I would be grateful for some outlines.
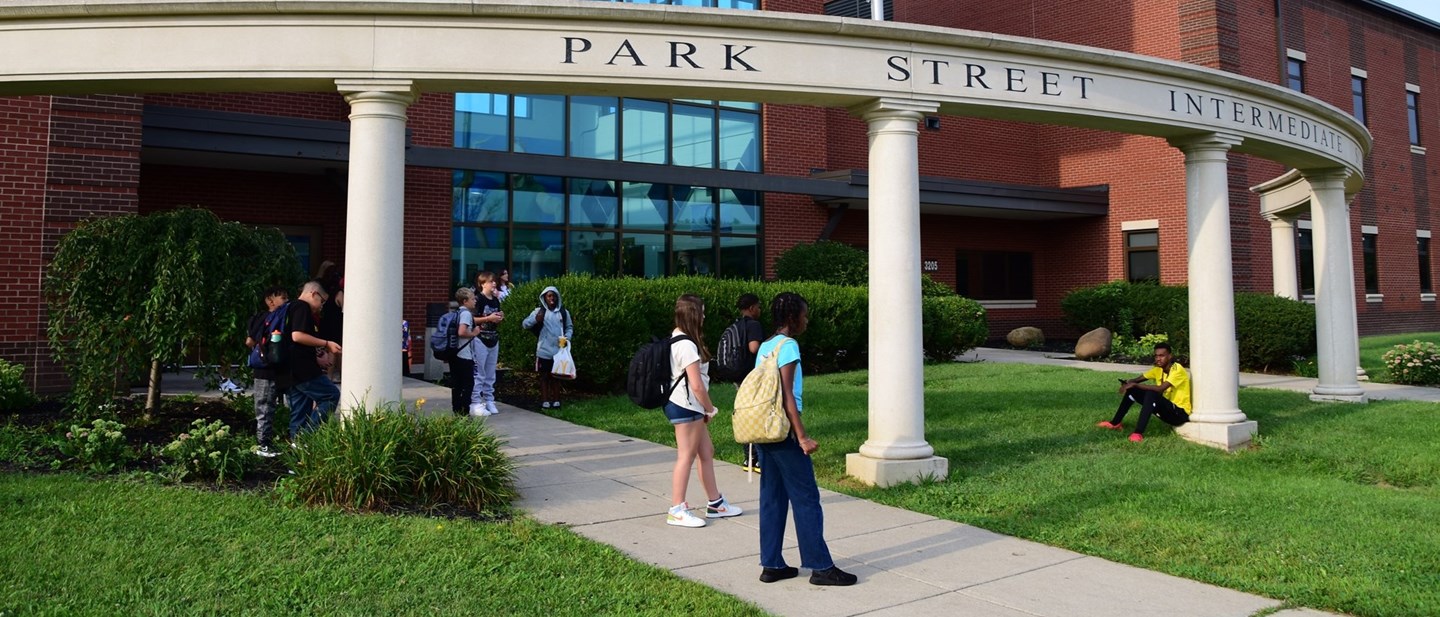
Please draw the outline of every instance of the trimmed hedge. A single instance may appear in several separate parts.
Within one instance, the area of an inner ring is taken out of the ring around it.
[[[777,257],[774,266],[777,279],[784,281],[807,281],[822,282],[839,285],[853,285],[868,279],[868,255],[865,251],[840,242],[823,240],[812,243],[797,244]]]
[[[1062,300],[1061,307],[1071,325],[1083,331],[1105,326],[1116,334],[1134,340],[1149,334],[1166,334],[1179,355],[1189,350],[1188,305],[1188,288],[1184,286],[1164,286],[1146,283],[1134,284],[1122,281],[1114,281],[1092,287],[1074,290]],[[1240,292],[1235,295],[1236,332],[1239,344],[1240,368],[1248,370],[1288,370],[1295,358],[1314,354],[1316,346],[1315,311],[1313,305],[1263,293]]]
[[[762,299],[761,321],[770,332],[769,300],[783,290],[800,293],[809,302],[811,318],[807,332],[801,338],[808,375],[865,368],[868,336],[868,289],[811,282],[763,282],[694,277],[674,277],[655,279],[623,278],[594,278],[582,275],[538,280],[517,286],[502,306],[508,318],[499,325],[501,344],[500,361],[509,367],[532,368],[536,338],[520,325],[539,303],[539,293],[550,284],[560,289],[563,303],[573,317],[578,386],[590,390],[615,391],[623,387],[628,366],[635,351],[653,336],[667,336],[673,326],[674,301],[680,294],[693,293],[707,300],[704,342],[713,352],[722,331],[739,316],[734,300],[744,293],[754,293]],[[984,342],[988,329],[984,309],[977,302],[957,296],[923,298],[924,350],[930,360],[948,360]]]

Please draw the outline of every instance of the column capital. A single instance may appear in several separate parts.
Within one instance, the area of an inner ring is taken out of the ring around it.
[[[1226,152],[1244,141],[1240,136],[1223,133],[1207,133],[1201,134],[1181,136],[1167,139],[1170,145],[1189,155],[1202,152]]]
[[[851,113],[867,120],[876,119],[887,117],[910,118],[917,122],[926,114],[935,113],[939,107],[939,103],[930,101],[889,98],[878,98],[850,107]]]
[[[412,80],[391,79],[342,79],[334,81],[338,91],[344,95],[347,102],[353,103],[357,100],[375,98],[386,99],[402,103],[407,106],[415,101],[418,97],[418,93]]]
[[[1284,214],[1278,213],[1261,213],[1262,218],[1270,223],[1272,227],[1293,227],[1298,219],[1300,213],[1288,213]]]
[[[1315,169],[1301,170],[1302,175],[1311,186],[1312,191],[1317,190],[1344,190],[1346,181],[1353,175],[1352,171],[1346,168],[1321,168]]]

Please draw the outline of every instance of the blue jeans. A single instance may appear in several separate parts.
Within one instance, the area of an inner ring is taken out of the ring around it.
[[[759,521],[760,531],[760,565],[765,568],[783,568],[787,566],[782,553],[788,510],[793,509],[801,562],[801,566],[813,570],[823,570],[833,567],[834,563],[823,536],[823,515],[811,457],[803,453],[792,432],[784,441],[770,444],[757,444],[761,469]]]
[[[300,434],[313,430],[329,417],[331,412],[338,404],[340,392],[337,386],[326,376],[322,374],[314,379],[292,385],[287,394],[287,402],[291,410],[290,429],[291,438],[296,439]]]

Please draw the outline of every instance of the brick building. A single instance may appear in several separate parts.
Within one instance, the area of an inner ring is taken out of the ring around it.
[[[422,324],[425,306],[480,269],[510,266],[519,280],[567,271],[657,276],[684,272],[763,277],[776,256],[794,244],[824,238],[865,246],[866,125],[846,109],[726,102],[516,93],[425,93],[409,108],[404,237],[404,316]],[[282,228],[311,272],[323,259],[345,263],[347,120],[350,109],[339,93],[180,94],[39,96],[0,99],[0,206],[5,309],[0,320],[0,357],[24,363],[38,388],[60,383],[44,335],[43,267],[61,234],[85,218],[198,204],[230,220]],[[1440,330],[1431,272],[1429,180],[1440,168],[1424,151],[1440,127],[1440,25],[1371,0],[1100,0],[1094,1],[894,0],[890,15],[895,21],[998,33],[1112,49],[1213,68],[1294,88],[1362,118],[1374,137],[1364,185],[1350,209],[1360,332]],[[1184,155],[1159,138],[1002,120],[950,116],[927,119],[920,136],[923,261],[931,276],[989,305],[992,336],[1024,324],[1064,333],[1059,301],[1069,289],[1124,278],[1184,284],[1187,275]],[[1286,173],[1278,163],[1235,153],[1229,160],[1235,289],[1273,291],[1271,223],[1260,216],[1260,197],[1249,189]],[[862,7],[818,0],[718,0],[727,8],[844,15]],[[1295,225],[1299,287],[1314,286],[1304,214]]]

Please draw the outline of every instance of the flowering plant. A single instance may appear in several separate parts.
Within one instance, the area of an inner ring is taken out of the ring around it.
[[[1417,341],[1411,343],[1397,345],[1383,354],[1382,359],[1394,383],[1416,385],[1440,385],[1440,348],[1435,343]]]
[[[233,435],[229,426],[218,420],[208,423],[201,419],[193,421],[190,431],[182,433],[173,441],[160,450],[160,454],[168,463],[175,480],[200,479],[222,482],[228,479],[238,480],[258,463],[255,447],[246,438]]]
[[[107,473],[117,470],[136,458],[135,452],[127,443],[123,434],[125,426],[117,422],[100,419],[95,419],[89,427],[78,425],[71,425],[70,429],[57,443],[58,449],[64,457],[71,460],[82,469],[97,473]]]

